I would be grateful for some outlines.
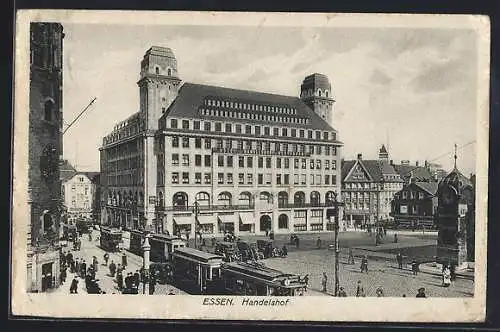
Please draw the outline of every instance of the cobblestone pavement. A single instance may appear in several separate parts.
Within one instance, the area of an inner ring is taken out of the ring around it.
[[[347,255],[340,255],[339,272],[340,286],[344,288],[349,297],[356,295],[357,280],[361,281],[367,296],[376,296],[376,288],[382,287],[385,296],[400,297],[404,294],[408,297],[415,297],[418,288],[424,287],[428,297],[473,297],[474,282],[470,280],[457,278],[450,288],[441,287],[441,278],[435,275],[422,273],[414,276],[408,266],[401,270],[397,268],[397,262],[381,261],[369,261],[369,273],[360,273],[360,262],[357,258],[354,265],[347,264]],[[320,250],[313,250],[308,252],[290,252],[287,258],[271,258],[263,261],[266,266],[283,271],[303,275],[309,273],[309,286],[312,290],[321,291],[321,283],[323,271],[327,273],[327,292],[333,295],[334,281],[334,256],[332,251]]]
[[[92,257],[96,256],[99,263],[98,270],[96,274],[96,278],[99,279],[99,287],[108,294],[120,294],[120,291],[118,290],[115,278],[110,276],[108,267],[104,265],[104,261],[103,256],[105,251],[98,247],[98,242],[96,241],[89,242],[87,235],[82,235],[82,246],[81,251],[72,251],[75,258],[84,259],[87,264],[92,261]],[[143,258],[129,252],[126,252],[127,260],[127,268],[123,273],[125,277],[128,272],[133,273],[141,268]],[[177,295],[186,294],[185,292],[171,285],[165,284],[166,285],[156,284],[155,289],[155,295],[163,295],[167,294],[171,291]],[[70,287],[74,274],[69,273],[69,268],[68,271],[68,276],[65,283],[64,283],[55,291],[69,294]],[[110,251],[109,256],[110,256],[108,264],[113,260],[116,264],[121,263],[121,253],[111,253]],[[79,282],[78,287],[78,294],[86,294],[85,283],[84,279],[78,278]],[[142,293],[142,282],[139,288],[139,292]],[[67,247],[62,251],[66,252],[70,249]]]

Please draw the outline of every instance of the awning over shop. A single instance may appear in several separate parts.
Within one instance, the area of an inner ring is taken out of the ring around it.
[[[191,224],[193,220],[193,218],[192,217],[188,215],[189,216],[174,216],[173,219],[175,224],[180,225],[184,225]]]
[[[214,220],[214,217],[211,215],[198,215],[198,222],[201,224],[212,224]]]
[[[221,223],[234,223],[235,219],[235,216],[233,215],[219,215],[218,217],[218,221]]]
[[[242,212],[244,213],[239,213],[239,218],[241,223],[244,224],[254,224],[255,222],[254,214],[252,213],[246,212]]]

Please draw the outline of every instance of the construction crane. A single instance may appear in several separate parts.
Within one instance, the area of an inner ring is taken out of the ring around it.
[[[63,132],[62,135],[64,135],[71,126],[84,114],[95,101],[98,98],[94,97],[90,102],[78,115],[66,128]]]

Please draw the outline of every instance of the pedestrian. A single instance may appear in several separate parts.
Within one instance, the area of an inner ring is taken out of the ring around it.
[[[397,234],[394,234],[394,243],[398,243],[398,238]]]
[[[95,271],[96,273],[98,270],[98,261],[96,256],[93,256],[93,260],[92,264],[93,268]]]
[[[79,282],[76,275],[75,277],[74,275],[74,279],[72,281],[70,288],[70,294],[77,294],[78,292],[78,282]]]
[[[316,243],[317,249],[321,249],[322,244],[321,239],[318,235],[318,237]]]
[[[402,251],[399,251],[396,257],[398,265],[398,268],[401,269],[402,269],[403,265],[403,258],[401,252]]]
[[[412,273],[413,275],[417,275],[418,273],[418,265],[415,259],[414,261],[413,259],[412,264]]]
[[[122,266],[124,269],[127,265],[127,257],[125,253],[126,252],[122,252],[122,257],[121,255],[122,262]]]
[[[338,292],[338,297],[347,297],[347,295],[343,287],[340,287],[339,294]]]
[[[132,290],[134,287],[134,277],[132,273],[130,272],[128,272],[126,277],[125,280],[125,285],[127,289],[128,290]]]
[[[456,269],[454,264],[450,264],[450,279],[452,282],[455,281],[456,277]]]
[[[297,235],[295,238],[296,249],[297,248],[298,250],[299,246],[299,239]]]
[[[443,272],[443,277],[442,275],[443,283],[443,287],[449,287],[451,283],[451,274],[450,270],[448,266],[446,266]]]
[[[136,272],[134,274],[134,282],[137,288],[139,288],[139,285],[141,278],[139,271],[140,270],[136,270]]]
[[[85,278],[86,271],[87,267],[85,260],[82,260],[81,264],[80,262],[80,274],[81,278]]]
[[[211,239],[212,247],[215,247],[216,243],[217,242],[215,237],[212,237]]]
[[[112,260],[109,266],[109,269],[111,277],[114,277],[116,272],[116,266],[113,260]]]
[[[326,293],[327,291],[327,278],[328,280],[326,272],[323,272],[322,283],[322,292]]]
[[[116,280],[119,291],[123,289],[123,271],[121,267],[118,267],[116,273]]]
[[[384,293],[382,287],[379,286],[376,290],[376,296],[379,297],[384,297]]]
[[[361,273],[365,272],[368,273],[368,262],[367,257],[365,254],[362,259],[360,269],[361,269]]]
[[[353,253],[352,247],[351,249],[349,246],[349,253],[348,264],[353,265],[355,264]]]
[[[419,288],[418,291],[417,295],[415,296],[418,298],[426,298],[425,289],[426,288],[421,287],[423,288]]]
[[[70,272],[75,273],[79,274],[80,268],[80,263],[79,258],[76,258],[74,262],[74,264],[72,264],[72,271]]]
[[[356,297],[365,297],[364,287],[363,287],[361,282],[359,279],[357,283]]]
[[[106,252],[103,257],[104,258],[105,266],[109,265],[108,264],[109,256],[108,252]]]
[[[149,281],[149,295],[154,295],[155,292],[156,278],[155,276],[151,276],[150,280]]]
[[[304,281],[306,285],[305,291],[307,291],[308,286],[309,282],[309,274],[307,274],[306,276],[305,274]]]
[[[285,257],[283,258],[287,257],[288,250],[287,249],[286,245],[284,244],[282,248],[282,257]]]
[[[265,231],[265,235],[267,238],[269,234],[269,230],[267,228]]]

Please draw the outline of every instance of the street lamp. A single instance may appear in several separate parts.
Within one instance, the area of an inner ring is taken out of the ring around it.
[[[194,243],[194,248],[197,249],[197,241],[198,225],[199,221],[198,223],[199,204],[197,200],[197,198],[194,203],[195,222],[195,226]]]
[[[339,243],[339,205],[342,205],[342,203],[339,203],[335,194],[334,194],[330,203],[334,208],[332,212],[328,213],[329,218],[334,217],[334,252],[335,254],[334,273],[335,282],[334,287],[334,296],[338,297],[339,293],[339,254],[340,250]]]

